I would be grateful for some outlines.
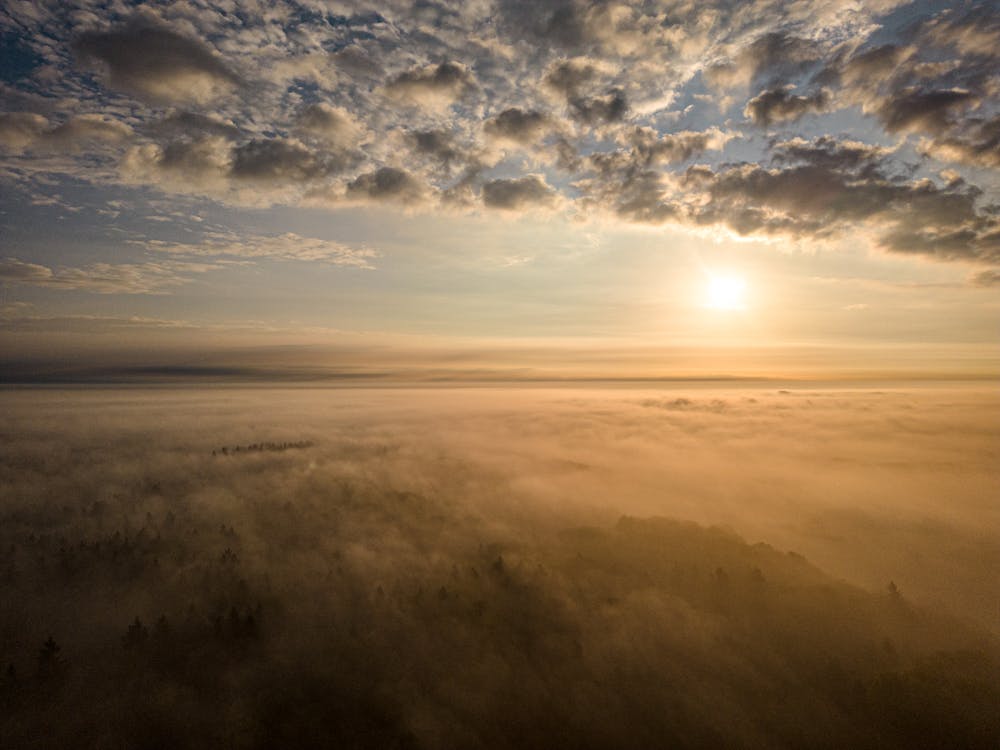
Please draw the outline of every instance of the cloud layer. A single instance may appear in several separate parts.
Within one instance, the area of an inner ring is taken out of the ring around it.
[[[159,3],[99,10],[88,2],[12,6],[0,19],[8,35],[18,35],[22,74],[7,83],[8,103],[0,117],[0,145],[9,166],[6,179],[25,179],[41,173],[204,196],[235,205],[341,206],[381,204],[425,211],[562,211],[571,215],[755,236],[825,239],[860,231],[877,247],[914,256],[988,264],[997,263],[998,81],[1000,25],[992,3],[938,9],[918,3],[710,3],[698,11],[670,0],[636,5],[570,0],[533,3],[390,3],[378,12],[348,3],[335,15],[292,0],[235,13],[222,6]],[[864,165],[849,160],[863,151],[869,155]]]

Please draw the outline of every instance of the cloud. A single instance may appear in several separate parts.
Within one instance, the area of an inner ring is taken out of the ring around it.
[[[519,210],[550,206],[555,201],[555,193],[541,175],[529,175],[519,178],[489,180],[482,185],[482,196],[484,205],[490,208],[509,210]]]
[[[241,131],[235,124],[219,117],[208,114],[179,110],[170,113],[160,120],[151,125],[151,129],[158,135],[175,138],[182,137],[196,137],[202,135],[216,136],[230,140],[238,139]]]
[[[48,124],[47,118],[37,114],[26,112],[0,113],[0,143],[6,150],[20,151],[36,141]]]
[[[235,147],[232,152],[231,173],[235,179],[260,182],[293,183],[304,183],[345,169],[349,164],[349,159],[344,155],[331,152],[321,153],[312,150],[300,141],[293,139],[272,138],[268,139],[255,139]]]
[[[54,269],[14,258],[0,259],[0,282],[58,289],[87,291],[102,294],[164,294],[174,287],[181,286],[191,282],[194,275],[221,268],[215,264],[173,261],[117,264],[94,263],[84,267],[62,267]]]
[[[945,163],[959,163],[988,168],[1000,168],[1000,114],[987,119],[977,118],[968,118],[960,125],[945,135],[921,143],[921,151]]]
[[[806,95],[797,95],[792,93],[792,87],[767,90],[762,91],[747,103],[744,113],[754,124],[765,127],[777,122],[794,122],[806,114],[823,111],[829,107],[831,100],[830,92],[824,90]]]
[[[603,76],[602,66],[587,58],[574,58],[558,61],[550,66],[545,74],[544,83],[548,89],[560,95],[565,101],[571,117],[578,122],[588,125],[617,122],[624,119],[629,109],[626,92],[621,87],[611,87],[602,92],[594,89]]]
[[[838,233],[853,224],[869,224],[881,230],[876,242],[884,248],[895,252],[925,255],[944,260],[995,262],[999,254],[993,238],[1000,227],[996,219],[977,210],[976,204],[981,192],[959,180],[942,186],[925,179],[909,181],[892,177],[885,170],[886,150],[850,142],[841,144],[826,136],[809,143],[799,140],[775,145],[775,161],[784,166],[773,169],[748,164],[726,167],[716,171],[701,167],[688,168],[682,187],[689,199],[682,204],[689,218],[699,224],[725,223],[740,234],[767,233],[820,238]]]
[[[708,150],[721,150],[727,142],[736,137],[731,133],[726,133],[716,127],[703,131],[684,131],[660,134],[655,129],[647,127],[635,127],[630,130],[622,131],[618,136],[618,141],[631,147],[631,151],[626,154],[630,163],[646,167],[660,163],[675,163],[685,161]],[[600,154],[593,154],[592,159],[597,160]]]
[[[1000,55],[1000,22],[995,9],[989,2],[978,2],[967,5],[963,8],[955,7],[947,8],[941,13],[925,22],[922,29],[929,39],[938,45],[952,47],[958,54],[996,60]]]
[[[331,6],[320,15],[281,0],[228,14],[183,2],[130,9],[116,5],[99,14],[83,1],[64,4],[65,13],[19,11],[0,18],[5,34],[18,36],[18,76],[2,86],[13,111],[0,114],[0,144],[10,180],[73,180],[100,187],[148,185],[168,194],[203,196],[235,206],[333,206],[348,201],[382,200],[447,212],[474,210],[485,201],[484,183],[523,180],[522,187],[492,187],[489,194],[516,195],[534,185],[539,170],[559,171],[561,177],[534,196],[577,215],[596,210],[621,221],[818,238],[837,235],[852,223],[866,239],[944,259],[986,258],[992,251],[994,177],[981,171],[997,169],[997,21],[989,3],[943,9],[913,5],[904,17],[891,12],[899,3],[786,2],[628,3],[579,0],[494,3],[490,11],[448,3],[392,3],[373,13]],[[841,132],[840,142],[896,143],[855,173],[845,150],[787,145],[797,139],[810,144],[823,132]],[[827,208],[777,196],[798,183],[844,202]],[[780,128],[786,144],[780,149],[750,131],[737,146],[739,114],[761,128]],[[896,226],[905,216],[931,205],[948,220],[937,227],[920,217],[911,232]],[[920,182],[947,167],[962,173],[964,187]],[[739,175],[772,191],[759,197],[741,194]],[[73,65],[73,54],[112,89],[102,91],[83,67]],[[888,200],[884,206],[864,210],[862,196]]]
[[[319,102],[305,107],[299,112],[296,118],[296,126],[304,133],[319,138],[332,147],[346,150],[356,147],[360,134],[360,129],[350,113],[343,108],[335,107],[324,102]]]
[[[899,66],[915,54],[917,48],[896,44],[884,44],[869,49],[865,49],[852,55],[845,62],[842,55],[836,56],[819,76],[821,80],[837,81],[851,88],[859,88],[870,89],[878,86],[882,82],[891,81]]]
[[[116,144],[128,141],[132,134],[131,128],[125,123],[93,114],[84,114],[73,117],[41,134],[41,142],[47,145],[57,146],[72,150],[83,148],[87,143],[102,142]]]
[[[475,86],[475,81],[470,71],[463,64],[452,62],[443,62],[436,65],[412,68],[393,77],[385,84],[385,90],[390,96],[414,103],[431,106],[446,106],[468,94]]]
[[[588,86],[599,77],[599,67],[593,62],[585,58],[561,60],[551,65],[545,75],[544,82],[547,87],[567,98],[571,98],[578,95],[580,90]]]
[[[881,169],[886,166],[886,159],[891,153],[891,149],[884,147],[851,140],[841,140],[825,134],[810,141],[800,138],[796,138],[775,143],[772,149],[772,159],[776,164],[805,163],[835,171],[852,173],[862,177],[878,177]]]
[[[516,43],[528,42],[543,49],[551,48],[570,53],[596,53],[634,57],[662,48],[669,48],[670,26],[664,22],[668,9],[654,4],[637,6],[627,3],[598,0],[542,0],[526,3],[515,0],[502,0],[496,4],[496,15],[499,29],[506,38]],[[674,4],[669,10],[673,18],[684,18],[690,11],[690,7],[682,4]]]
[[[767,31],[743,46],[736,47],[733,58],[714,62],[707,66],[704,75],[710,85],[717,88],[729,88],[757,83],[766,88],[778,88],[820,63],[826,51],[823,44],[783,31]]]
[[[90,31],[79,34],[74,43],[75,52],[87,64],[99,64],[105,71],[110,85],[156,102],[193,101],[206,102],[224,90],[240,84],[241,78],[203,41],[183,35],[154,21],[148,15],[137,15],[127,23],[102,32]]]
[[[201,243],[176,243],[160,241],[148,241],[143,244],[149,249],[170,254],[196,257],[286,260],[305,262],[315,262],[373,270],[372,261],[380,255],[373,249],[362,247],[351,247],[338,242],[306,237],[291,232],[272,236],[209,233]]]
[[[58,151],[64,153],[75,153],[85,149],[108,145],[122,144],[131,138],[132,130],[127,124],[95,114],[84,114],[70,117],[60,124],[51,125],[45,117],[33,113],[17,112],[0,114],[0,146],[15,153],[27,150],[42,151]]]
[[[206,190],[223,192],[227,189],[232,160],[232,144],[228,136],[203,135],[187,139],[172,140],[162,145],[151,143],[134,146],[127,151],[122,160],[120,168],[122,176],[128,181],[143,184],[158,184],[180,192],[195,192]]]
[[[970,281],[974,286],[981,287],[989,287],[1000,286],[1000,269],[991,269],[984,271],[978,272],[971,277]]]
[[[958,113],[975,105],[979,98],[971,92],[963,89],[927,90],[916,87],[908,87],[892,94],[878,105],[878,116],[889,133],[920,131],[939,134],[948,129],[953,123],[953,119]]]
[[[464,150],[457,146],[453,135],[450,131],[440,130],[423,130],[406,132],[405,140],[415,153],[428,157],[446,167],[450,167],[453,163],[464,160],[466,156]]]
[[[393,202],[407,205],[423,202],[427,196],[425,187],[406,170],[392,167],[383,167],[374,171],[361,174],[346,185],[346,198],[357,199],[376,202]]]
[[[629,106],[624,91],[616,89],[601,95],[586,97],[573,97],[568,100],[571,116],[579,122],[589,125],[618,122],[625,119]]]
[[[484,131],[489,137],[521,145],[528,145],[537,144],[543,136],[554,124],[552,118],[543,112],[512,107],[504,110],[484,123]]]
[[[233,144],[230,135],[208,135],[194,134],[170,140],[163,144],[148,143],[130,148],[120,164],[124,178],[137,183],[166,185],[174,190],[225,197],[238,202],[263,203],[291,201],[322,184],[330,177],[343,172],[358,163],[358,153],[332,147],[307,144],[296,138],[260,138]]]
[[[590,157],[589,163],[594,169],[593,175],[577,182],[577,186],[585,192],[584,202],[588,207],[612,212],[615,216],[634,222],[652,224],[681,219],[681,208],[669,197],[669,181],[661,172],[637,164],[628,156],[619,152],[615,154],[595,154]]]
[[[38,284],[44,284],[50,281],[53,276],[51,269],[41,265],[26,262],[13,258],[4,258],[0,263],[0,279],[9,283]]]
[[[546,1],[531,3],[521,3],[514,0],[502,0],[498,4],[499,16],[511,35],[521,36],[529,35],[545,43],[551,43],[565,49],[576,49],[585,44],[591,35],[587,17],[587,4],[564,0]]]
[[[626,148],[594,152],[586,157],[587,175],[576,182],[576,186],[584,190],[588,206],[612,211],[618,217],[634,222],[657,224],[681,219],[681,209],[669,195],[670,178],[657,169],[661,164],[683,162],[708,150],[721,150],[733,135],[715,128],[705,131],[683,131],[661,135],[650,127],[633,127],[619,132],[617,140]]]
[[[331,53],[331,58],[338,69],[354,76],[365,78],[381,78],[384,73],[382,66],[374,56],[362,45],[355,43]]]
[[[865,113],[874,115],[887,133],[928,135],[920,144],[921,152],[945,163],[992,166],[989,154],[989,134],[979,130],[994,114],[992,105],[998,92],[994,77],[998,56],[988,48],[988,40],[996,38],[996,21],[985,6],[975,5],[962,10],[948,9],[917,21],[907,28],[897,41],[863,49],[852,54],[839,53],[829,60],[820,80],[842,86],[838,100],[861,105]]]

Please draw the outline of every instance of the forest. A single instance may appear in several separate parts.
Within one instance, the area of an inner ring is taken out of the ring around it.
[[[46,393],[20,397],[6,425],[1,467],[0,747],[9,748],[573,747],[780,748],[996,748],[1000,733],[1000,653],[994,628],[960,607],[935,606],[925,592],[910,593],[907,568],[871,587],[825,571],[798,551],[745,535],[736,516],[731,524],[686,519],[664,500],[663,513],[638,512],[625,487],[580,448],[581,431],[565,432],[559,460],[526,452],[520,462],[495,452],[511,449],[505,430],[548,441],[546,424],[596,429],[595,416],[608,413],[620,440],[643,419],[691,419],[710,433],[740,405],[759,418],[788,395],[665,398],[546,396],[538,403],[485,407],[472,395],[442,418],[436,396],[326,395],[322,410],[310,407],[305,394],[268,394],[268,409],[249,418],[241,404],[264,393],[179,395],[153,393],[120,394],[110,408],[97,397]],[[458,436],[475,427],[485,442],[438,443],[416,428],[443,418]],[[600,489],[602,502],[571,497],[569,478]],[[647,490],[665,496],[684,491],[681,481]]]

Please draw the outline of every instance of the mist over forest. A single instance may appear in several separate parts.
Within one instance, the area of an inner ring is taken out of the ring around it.
[[[0,747],[257,748],[543,748],[675,747],[680,748],[996,748],[1000,742],[1000,484],[1000,394],[981,385],[904,387],[722,387],[223,388],[15,389],[0,392],[0,589]]]

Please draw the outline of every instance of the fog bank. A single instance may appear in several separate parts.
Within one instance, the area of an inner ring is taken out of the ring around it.
[[[40,746],[98,745],[277,747],[281,746],[434,747],[562,746],[933,747],[956,736],[968,747],[990,747],[1000,734],[996,719],[1000,511],[997,506],[1000,395],[979,387],[775,389],[682,388],[144,389],[3,391],[0,539],[8,555],[1,572],[11,605],[1,614],[6,746],[30,745],[55,707],[65,711]],[[74,716],[104,717],[101,731]]]

